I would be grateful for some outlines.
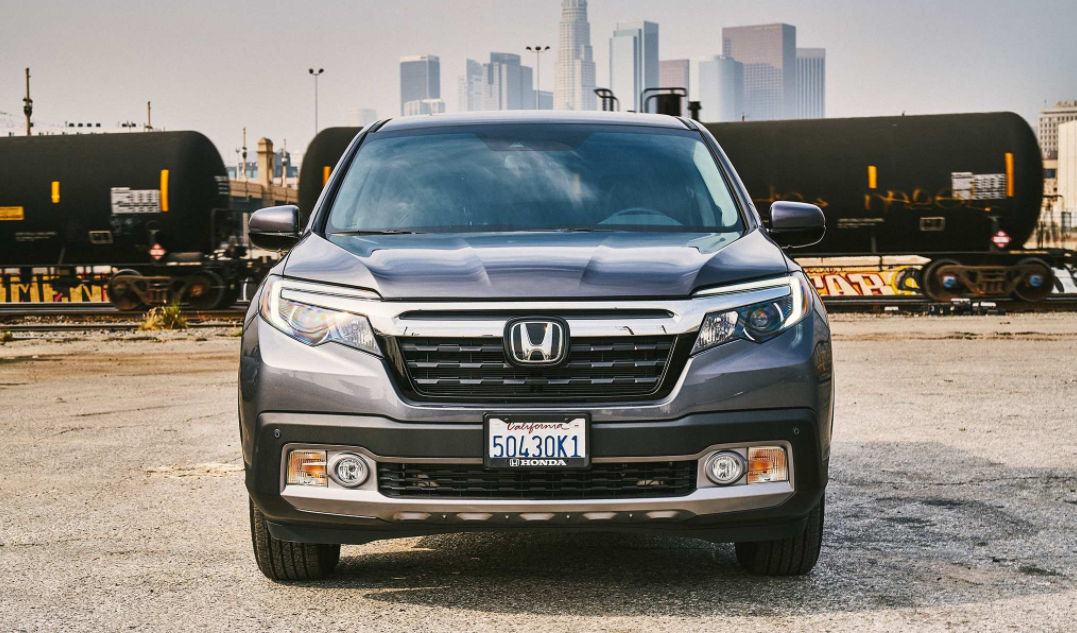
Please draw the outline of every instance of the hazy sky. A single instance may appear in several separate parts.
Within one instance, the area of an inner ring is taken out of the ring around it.
[[[248,147],[263,135],[301,152],[313,135],[313,83],[307,67],[326,68],[320,82],[320,126],[345,125],[349,107],[374,107],[382,117],[398,113],[400,56],[432,53],[441,57],[442,95],[450,111],[456,108],[456,82],[468,57],[483,61],[491,51],[521,53],[530,64],[527,44],[551,45],[540,70],[542,89],[552,90],[561,0],[212,0],[69,0],[0,0],[0,121],[0,128],[22,119],[23,67],[31,66],[35,119],[42,123],[144,121],[146,100],[152,100],[155,126],[203,131],[215,142],[226,162],[233,163],[243,125],[248,129]],[[589,12],[599,87],[608,84],[608,41],[616,22],[642,18],[659,23],[661,59],[721,54],[721,27],[782,21],[796,26],[798,46],[827,48],[827,114],[831,117],[1011,110],[1033,122],[1044,102],[1077,98],[1077,3],[1073,0],[894,0],[755,0],[738,2],[707,0],[591,0]]]

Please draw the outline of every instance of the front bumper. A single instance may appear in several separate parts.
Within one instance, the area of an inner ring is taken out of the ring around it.
[[[813,411],[801,409],[696,414],[669,421],[592,424],[593,461],[700,459],[719,447],[777,443],[786,447],[790,458],[791,481],[721,487],[708,485],[700,471],[700,485],[688,495],[669,497],[546,500],[388,497],[377,490],[375,473],[358,489],[285,486],[283,454],[290,448],[318,446],[361,453],[373,467],[377,461],[437,461],[447,463],[481,463],[482,424],[414,424],[367,416],[267,413],[258,417],[254,463],[247,473],[247,486],[255,503],[266,515],[275,537],[304,542],[359,543],[386,538],[448,532],[491,530],[632,530],[701,537],[719,541],[783,538],[796,534],[825,489],[827,461],[818,450],[819,423]]]

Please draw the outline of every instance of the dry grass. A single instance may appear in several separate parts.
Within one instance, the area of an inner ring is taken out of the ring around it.
[[[143,322],[139,325],[139,330],[143,331],[158,330],[182,330],[188,328],[188,322],[178,302],[174,302],[169,304],[153,308],[147,312]]]
[[[9,331],[4,330],[0,330],[0,345],[2,345],[13,340],[13,334]]]

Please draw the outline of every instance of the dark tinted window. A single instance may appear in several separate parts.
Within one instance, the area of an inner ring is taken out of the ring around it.
[[[364,143],[352,163],[333,204],[327,223],[326,233],[397,231],[435,232],[560,230],[565,229],[730,232],[742,232],[741,217],[712,154],[697,133],[612,127],[531,125],[458,128],[445,132],[372,134]]]

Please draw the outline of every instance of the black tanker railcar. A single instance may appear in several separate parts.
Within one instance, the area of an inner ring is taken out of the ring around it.
[[[301,214],[304,222],[308,219],[330,174],[347,148],[363,127],[332,127],[321,130],[310,143],[304,156],[300,172],[298,197]]]
[[[1033,301],[1045,298],[1051,289],[1052,267],[1060,253],[1022,250],[1039,221],[1043,191],[1043,165],[1035,133],[1021,117],[1012,113],[965,114],[705,124],[732,159],[764,218],[771,203],[781,199],[819,204],[828,218],[828,231],[823,241],[800,256],[891,255],[915,254],[932,259],[922,270],[918,285],[928,296],[943,301],[959,296],[1016,296]]]
[[[60,276],[75,275],[75,267],[105,265],[115,267],[108,286],[110,300],[124,310],[177,298],[201,309],[232,305],[249,264],[243,258],[241,219],[229,210],[229,182],[222,158],[210,140],[197,132],[155,132],[147,133],[13,137],[0,139],[0,208],[4,209],[0,226],[0,268],[47,269]]]

